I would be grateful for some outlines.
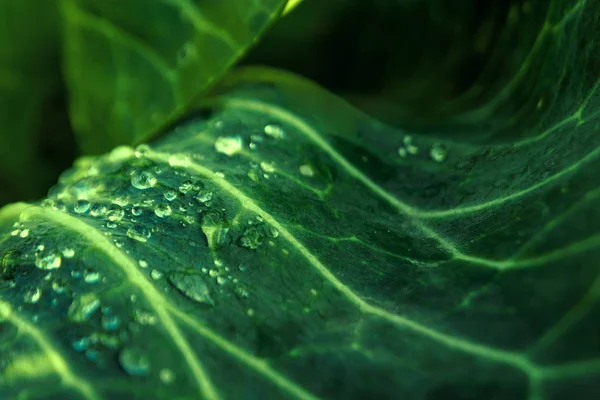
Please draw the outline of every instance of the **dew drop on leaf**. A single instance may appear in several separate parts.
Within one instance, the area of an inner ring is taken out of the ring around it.
[[[140,259],[138,263],[141,268],[146,268],[148,267],[148,263],[144,260],[142,259]]]
[[[28,229],[24,229],[20,232],[19,236],[22,238],[25,238],[29,236],[30,230]]]
[[[285,133],[282,127],[276,124],[269,124],[264,127],[264,130],[265,134],[273,138],[278,139],[282,139],[285,135]]]
[[[165,190],[164,196],[167,201],[172,201],[176,199],[177,195],[177,194],[174,190],[170,189],[166,191]]]
[[[33,304],[37,303],[40,299],[42,294],[42,292],[40,288],[34,288],[26,291],[24,297],[24,301],[27,303]]]
[[[81,199],[76,202],[73,208],[76,214],[83,214],[89,211],[91,206],[90,202],[87,200]]]
[[[68,259],[73,258],[75,255],[75,250],[72,248],[63,248],[61,252],[63,256],[64,257]]]
[[[142,208],[137,206],[133,206],[131,210],[132,215],[136,216],[140,216],[142,213]]]
[[[127,230],[127,236],[131,238],[132,239],[142,242],[147,242],[150,237],[151,237],[151,233],[148,229],[143,226],[139,225],[134,225]]]
[[[446,150],[442,145],[435,143],[432,147],[430,151],[430,156],[433,160],[437,162],[443,162],[446,156]]]
[[[101,320],[102,328],[109,331],[113,331],[117,330],[120,325],[120,320],[118,316],[114,315],[104,315]]]
[[[62,258],[58,253],[54,252],[50,252],[49,254],[43,256],[38,254],[36,256],[35,264],[37,268],[44,270],[51,270],[60,268],[62,264]]]
[[[88,320],[95,312],[100,306],[100,301],[96,293],[88,293],[86,294],[82,294],[75,298],[69,308],[68,313],[69,318],[74,321],[79,322]]]
[[[272,163],[267,162],[263,161],[264,162],[260,162],[260,166],[262,170],[266,173],[274,173],[276,170],[274,164]]]
[[[131,182],[132,186],[138,189],[143,190],[148,189],[156,185],[157,180],[151,172],[145,171],[135,170],[131,175]]]
[[[164,218],[169,216],[172,214],[172,210],[170,206],[165,203],[157,205],[154,209],[154,214],[160,218]]]
[[[103,217],[107,212],[107,207],[103,205],[93,205],[91,209],[90,214],[95,217]]]
[[[175,379],[175,374],[170,369],[166,368],[165,368],[160,371],[159,376],[161,381],[165,384],[171,384]]]
[[[215,142],[215,150],[220,153],[224,154],[228,156],[232,156],[242,150],[243,144],[242,138],[239,136],[235,136],[231,137],[218,137]]]
[[[192,181],[186,180],[188,181],[184,181],[179,187],[179,191],[184,194],[188,193],[191,189],[192,190],[194,185]]]
[[[93,284],[97,283],[100,279],[100,275],[97,271],[90,269],[86,269],[84,272],[84,281],[89,284]]]
[[[157,280],[162,278],[163,274],[163,273],[155,269],[151,271],[151,275],[152,279]]]
[[[211,200],[214,192],[206,190],[202,190],[201,189],[195,198],[198,202],[205,203]]]
[[[113,204],[108,208],[107,215],[109,220],[114,222],[122,220],[124,216],[124,211],[119,205],[115,204]]]
[[[208,287],[202,276],[195,274],[191,274],[180,272],[174,272],[168,275],[168,281],[185,296],[199,303],[214,306],[214,302],[212,298]]]
[[[257,249],[263,242],[264,236],[259,227],[251,226],[244,230],[243,234],[239,241],[240,245],[247,248],[252,249]]]
[[[120,364],[125,371],[130,375],[135,376],[144,376],[148,374],[150,367],[149,359],[143,351],[137,348],[133,347],[126,347],[119,353],[119,360]]]
[[[303,176],[312,177],[314,176],[314,171],[310,165],[306,164],[299,166],[299,170],[300,172]]]

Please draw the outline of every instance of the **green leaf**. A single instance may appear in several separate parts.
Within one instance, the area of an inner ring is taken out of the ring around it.
[[[530,399],[595,398],[599,397],[600,357],[598,344],[600,232],[598,172],[600,168],[599,81],[553,102],[555,120],[530,129],[528,138],[505,145],[473,145],[398,132],[363,115],[330,94],[299,78],[267,70],[244,70],[226,80],[215,97],[204,100],[196,110],[154,142],[137,148],[119,147],[104,157],[80,159],[41,204],[12,206],[0,215],[4,232],[1,243],[3,288],[0,292],[1,373],[0,394],[8,399],[24,392],[28,397],[189,399],[196,398],[461,398]]]
[[[70,147],[65,114],[55,105],[60,86],[59,45],[59,33],[57,11],[53,2],[44,1],[2,0],[0,6],[0,121],[0,205],[19,199],[42,197],[61,171],[71,163],[68,159],[66,165],[60,158]],[[61,142],[62,146],[53,153],[52,143]]]
[[[566,79],[584,79],[576,71],[586,57],[594,51],[598,16],[597,2],[581,0],[480,1],[472,0],[457,2],[442,0],[415,1],[411,0],[389,1],[357,0],[350,2],[306,2],[294,12],[277,22],[261,42],[246,58],[246,64],[261,64],[283,68],[310,78],[347,99],[362,110],[379,119],[396,126],[477,143],[488,141],[505,142],[520,138],[515,135],[522,128],[523,113],[536,114],[538,101],[542,100],[542,111],[549,107],[548,96],[553,96],[566,84]],[[581,30],[582,23],[589,28],[589,33]],[[281,51],[285,48],[294,48],[293,52]],[[573,71],[573,77],[564,71]]]
[[[61,0],[64,22],[64,72],[70,95],[71,119],[82,147],[87,153],[101,153],[119,144],[140,143],[156,133],[157,129],[186,110],[190,103],[229,68],[257,39],[266,26],[277,17],[285,0],[238,0],[216,1],[182,0],[130,0],[126,1],[108,0],[103,1]]]

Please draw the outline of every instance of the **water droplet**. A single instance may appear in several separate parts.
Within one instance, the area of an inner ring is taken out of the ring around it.
[[[244,247],[252,249],[257,249],[263,242],[264,235],[259,228],[254,226],[250,226],[245,229],[239,243]]]
[[[118,224],[116,222],[112,221],[109,221],[106,223],[106,227],[110,229],[114,229],[118,227]]]
[[[39,288],[34,288],[26,291],[24,297],[24,301],[27,303],[33,304],[37,303],[40,299],[42,294],[42,290]]]
[[[117,204],[113,204],[108,208],[107,215],[109,220],[114,222],[122,220],[124,216],[124,210],[118,205]]]
[[[103,217],[107,212],[107,207],[103,205],[94,205],[91,209],[90,214],[94,217]]]
[[[259,178],[258,173],[253,169],[252,169],[248,171],[247,175],[252,181],[257,182],[258,182]]]
[[[95,293],[87,293],[79,296],[75,298],[69,308],[68,313],[69,317],[74,321],[79,322],[87,320],[91,317],[100,306],[100,301]]]
[[[172,214],[172,210],[170,206],[168,204],[164,203],[155,207],[154,212],[159,218],[164,218],[169,216]]]
[[[255,312],[254,309],[250,308],[247,311],[247,315],[250,317],[254,316]]]
[[[277,238],[279,236],[279,232],[275,227],[271,227],[269,230],[271,235],[272,235],[273,238]]]
[[[64,281],[60,280],[56,280],[52,282],[52,288],[55,293],[60,294],[64,293],[66,290],[66,285]]]
[[[135,206],[131,209],[131,213],[135,216],[140,216],[142,213],[142,208],[137,206]]]
[[[126,347],[120,352],[119,357],[119,361],[122,367],[129,375],[136,376],[144,376],[148,374],[150,366],[149,360],[142,350],[134,347]]]
[[[91,340],[87,337],[83,337],[72,342],[73,349],[76,351],[81,352],[85,351],[88,347]]]
[[[44,256],[39,255],[41,254],[36,254],[36,258],[35,263],[36,267],[43,270],[51,270],[60,268],[62,263],[62,258],[58,253],[52,252]],[[42,249],[39,251],[43,251],[43,247]]]
[[[282,127],[276,124],[269,124],[264,127],[264,130],[265,134],[276,139],[282,139],[285,135],[285,133]]]
[[[439,162],[443,162],[446,156],[446,149],[443,145],[435,143],[432,147],[430,151],[430,156],[434,161]]]
[[[212,277],[217,277],[218,275],[218,271],[215,269],[210,269],[209,274]]]
[[[150,237],[151,237],[151,233],[148,229],[143,226],[139,225],[133,225],[135,226],[129,228],[127,231],[127,236],[135,240],[142,242],[147,242]]]
[[[310,165],[306,164],[299,166],[299,170],[300,172],[303,176],[312,177],[315,175],[314,171]]]
[[[89,211],[91,206],[90,202],[88,200],[82,199],[76,202],[73,208],[75,212],[79,214],[83,214]]]
[[[224,285],[226,282],[226,278],[222,276],[218,276],[217,279],[217,283],[220,285]]]
[[[75,250],[72,248],[65,248],[62,250],[62,254],[65,258],[69,259],[74,257],[75,255]]]
[[[201,275],[193,274],[189,274],[181,272],[173,272],[168,275],[168,280],[173,286],[190,299],[203,304],[214,306],[214,302],[211,296],[209,289]]]
[[[140,259],[138,263],[141,268],[146,268],[148,267],[148,263],[144,260],[142,259]]]
[[[84,272],[84,281],[89,284],[93,284],[97,283],[100,279],[100,273],[92,269],[86,269]]]
[[[176,191],[175,191],[171,189],[169,190],[167,190],[164,194],[165,199],[168,201],[172,201],[176,199],[177,195]]]
[[[228,156],[232,156],[242,150],[243,144],[242,138],[239,136],[232,137],[219,137],[215,142],[215,150],[220,153],[225,154]]]
[[[411,145],[407,145],[407,149],[408,153],[412,155],[416,155],[418,152],[418,147]]]
[[[129,199],[127,196],[121,195],[123,196],[118,196],[114,198],[113,203],[114,203],[121,207],[124,207],[128,205],[130,200]]]
[[[274,164],[275,163],[271,163],[263,161],[259,163],[261,168],[265,173],[274,173],[276,170]]]
[[[28,229],[24,229],[20,232],[19,236],[22,238],[25,238],[29,236],[30,230]]]
[[[144,158],[148,153],[151,149],[150,148],[147,144],[139,144],[135,149],[135,154],[136,158]]]
[[[11,236],[16,236],[20,234],[21,232],[21,230],[17,229],[12,231],[11,232]]]
[[[131,185],[138,189],[143,190],[150,188],[156,185],[157,179],[150,172],[137,170],[131,174]]]
[[[195,198],[198,202],[205,203],[211,200],[213,196],[213,192],[208,190],[201,190],[197,195]]]
[[[120,325],[120,319],[115,315],[104,315],[102,318],[101,322],[103,329],[110,331],[114,331],[117,330]]]
[[[184,181],[179,187],[179,191],[184,194],[188,193],[189,191],[193,189],[194,184],[192,181],[186,180],[188,181]]]
[[[169,369],[165,368],[160,371],[159,376],[161,381],[165,384],[171,384],[175,379],[175,374]]]
[[[155,269],[154,268],[151,272],[151,275],[152,279],[157,280],[161,279],[163,275],[163,273]]]

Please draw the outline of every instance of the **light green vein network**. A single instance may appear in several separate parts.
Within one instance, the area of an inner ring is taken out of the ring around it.
[[[67,362],[42,331],[34,325],[25,319],[19,316],[12,308],[10,304],[0,299],[0,321],[6,320],[18,328],[18,330],[28,335],[38,344],[45,354],[64,385],[78,391],[86,400],[100,400],[100,396],[97,394],[92,385],[74,373],[70,368]]]
[[[273,369],[265,362],[253,356],[219,336],[219,335],[182,312],[158,291],[154,287],[138,269],[135,263],[124,254],[102,234],[92,227],[79,219],[68,215],[62,212],[36,206],[31,206],[22,211],[21,218],[25,220],[37,218],[53,222],[81,235],[92,246],[109,256],[126,274],[130,282],[140,288],[156,312],[190,367],[195,378],[202,391],[203,398],[212,399],[220,399],[219,394],[212,384],[199,361],[181,334],[170,314],[178,318],[208,340],[258,373],[270,379],[273,384],[287,392],[292,396],[301,400],[316,400],[316,397],[283,375]]]

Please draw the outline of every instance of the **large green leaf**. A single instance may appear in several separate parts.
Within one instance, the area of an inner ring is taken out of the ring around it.
[[[65,130],[66,114],[54,105],[60,87],[59,38],[58,16],[54,1],[0,0],[0,188],[0,206],[9,201],[42,197],[61,171],[70,164],[72,160],[61,160],[61,156],[72,151],[67,128]],[[61,142],[61,149],[55,149],[52,143]]]
[[[276,18],[284,4],[285,0],[226,0],[222,1],[204,0],[108,0],[98,1],[76,0],[61,0],[64,22],[64,72],[70,93],[71,119],[84,150],[93,153],[100,153],[120,144],[138,143],[149,138],[164,123],[185,111],[189,103],[225,72],[257,38],[267,25]]]
[[[474,142],[488,141],[507,142],[516,138],[522,127],[523,113],[544,113],[552,107],[548,99],[564,87],[566,79],[580,81],[578,67],[587,54],[593,54],[597,27],[598,2],[581,0],[530,0],[488,1],[470,0],[456,1],[438,0],[416,1],[356,0],[349,2],[303,2],[293,13],[278,21],[256,48],[248,54],[245,62],[251,64],[260,63],[287,69],[303,75],[342,95],[364,111],[397,126]],[[582,18],[588,20],[590,32],[581,32]],[[293,52],[280,51],[286,46],[295,48]]]
[[[528,138],[505,145],[475,145],[404,135],[364,116],[331,95],[298,78],[267,70],[246,70],[225,81],[220,95],[204,101],[198,110],[148,146],[118,148],[102,158],[82,158],[39,205],[18,204],[4,209],[1,216],[4,289],[0,290],[1,396],[10,398],[19,393],[28,398],[151,398],[155,399],[230,398],[390,398],[533,399],[596,398],[600,395],[599,296],[600,292],[600,214],[598,209],[600,157],[598,82],[563,98],[572,103],[561,110],[557,100],[553,125],[530,129]]]

